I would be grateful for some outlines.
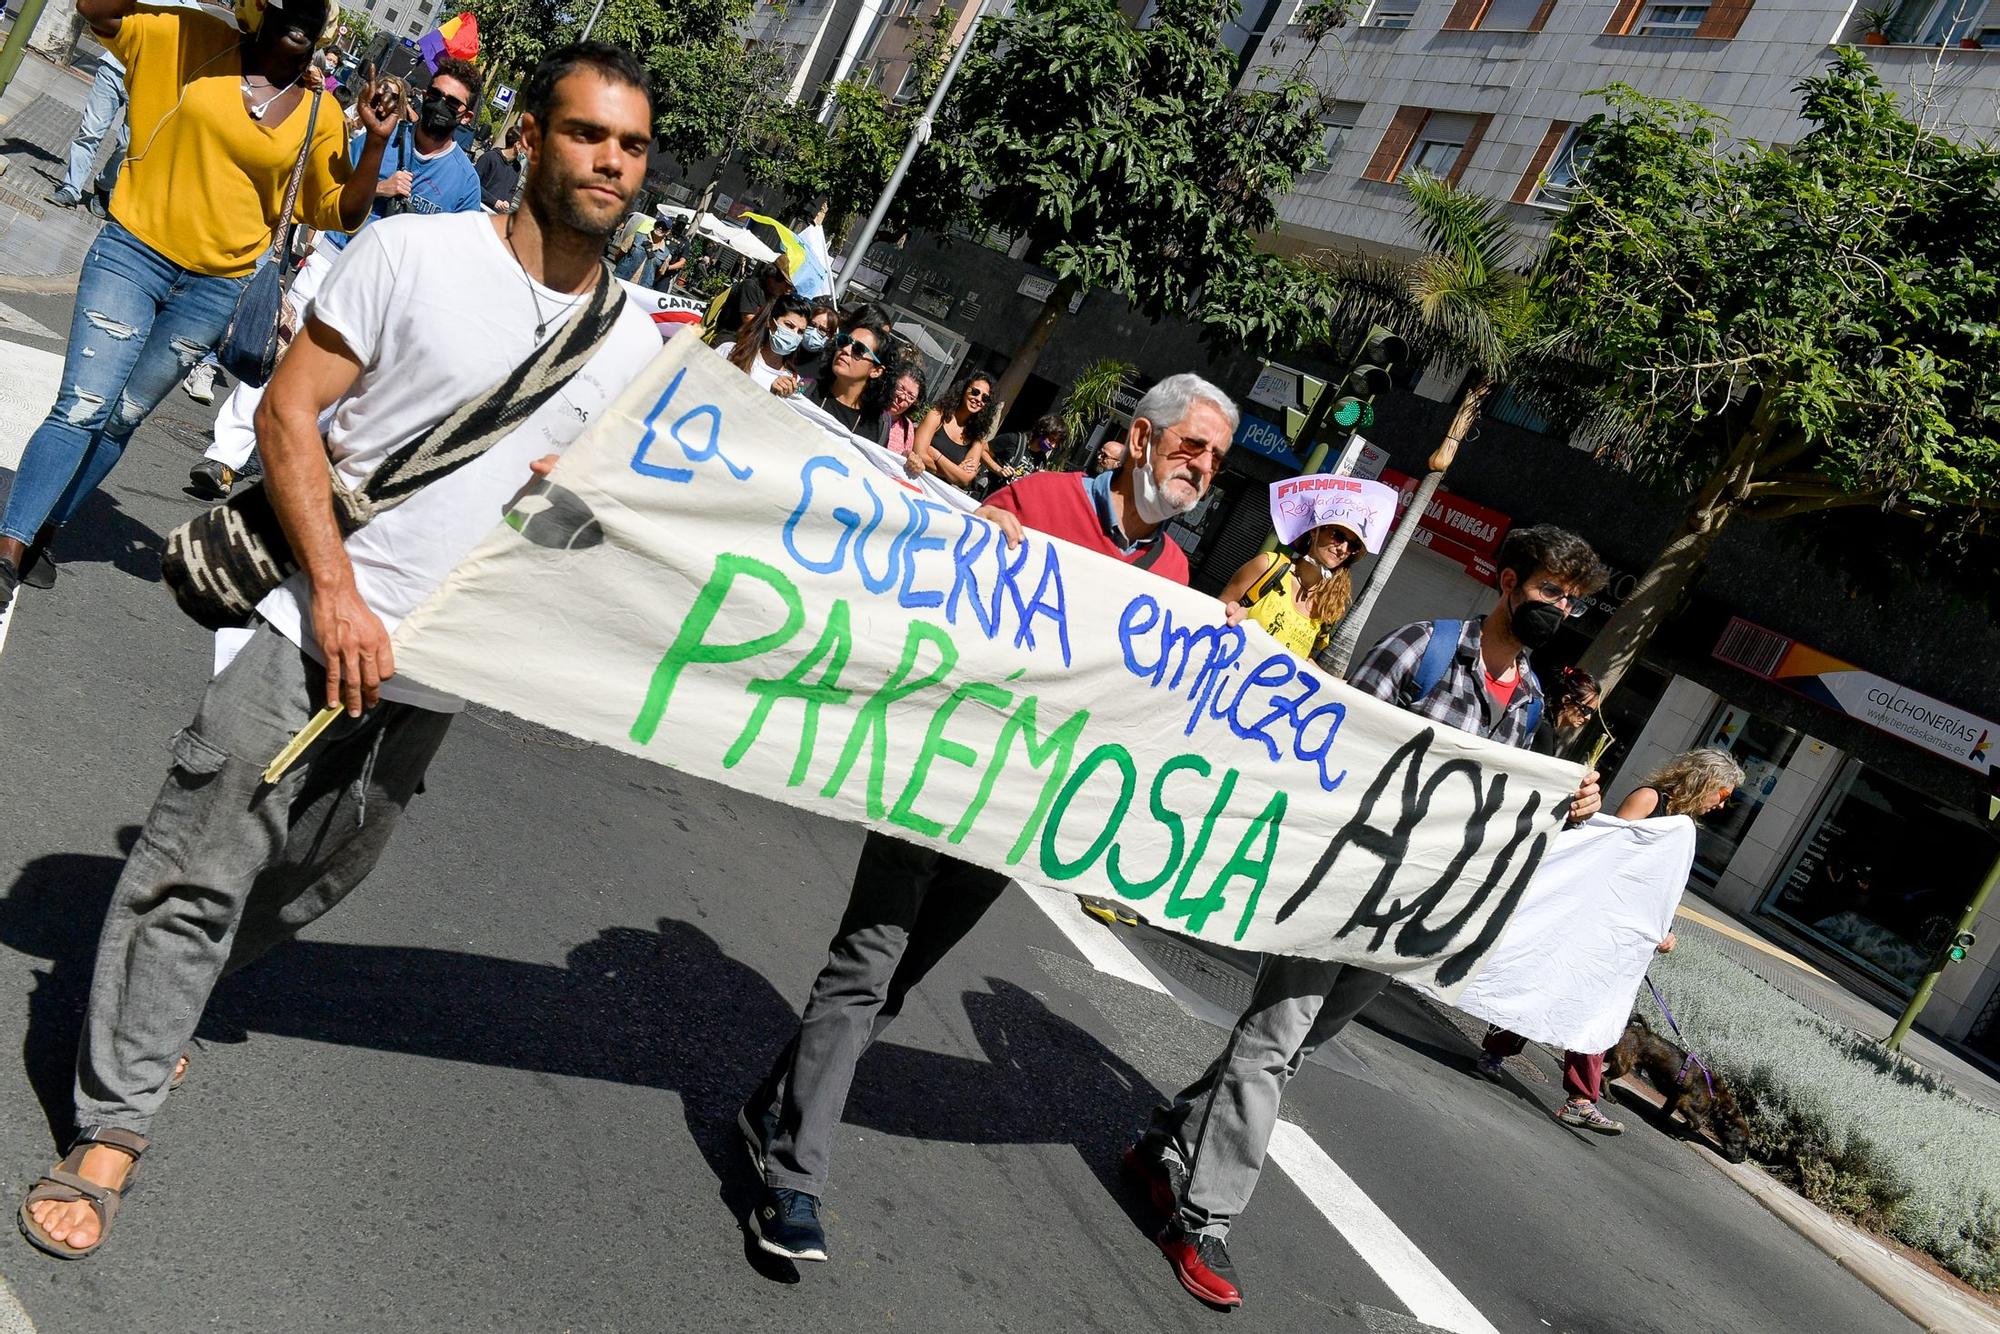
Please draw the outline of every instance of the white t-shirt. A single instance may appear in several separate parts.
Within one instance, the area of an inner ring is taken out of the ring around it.
[[[356,488],[394,451],[500,380],[534,353],[536,324],[545,319],[554,338],[581,299],[530,283],[485,214],[397,216],[372,222],[347,247],[313,300],[312,315],[340,334],[363,368],[351,392],[334,405],[325,437],[340,480]],[[565,449],[662,347],[648,313],[628,298],[611,333],[594,357],[530,418],[474,461],[426,487],[353,534],[345,544],[362,598],[392,632],[499,521],[506,505],[531,479],[530,462]],[[310,626],[310,583],[302,570],[259,603],[259,615],[317,659],[320,649]],[[382,684],[380,697],[442,712],[464,707],[458,699],[395,676]]]
[[[760,388],[769,389],[781,376],[790,375],[799,378],[796,371],[781,365],[773,368],[760,353],[752,359],[749,375]],[[727,359],[737,346],[733,340],[717,346],[716,352]]]

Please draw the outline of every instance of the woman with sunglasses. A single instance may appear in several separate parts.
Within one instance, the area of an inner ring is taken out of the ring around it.
[[[1558,673],[1551,708],[1541,721],[1529,747],[1540,754],[1560,755],[1582,731],[1597,721],[1600,692],[1594,676],[1578,667],[1568,666]]]
[[[1350,568],[1366,550],[1361,536],[1342,524],[1323,524],[1307,533],[1295,560],[1273,551],[1254,556],[1237,570],[1221,594],[1230,624],[1246,618],[1255,622],[1295,656],[1310,659],[1325,646],[1353,601]]]
[[[748,324],[740,341],[726,341],[715,349],[732,364],[778,397],[788,397],[799,389],[802,380],[797,368],[801,345],[811,311],[809,301],[788,293],[769,301]]]
[[[1000,470],[987,448],[997,406],[993,398],[993,378],[979,371],[963,375],[941,403],[930,408],[918,426],[910,453],[910,472],[928,471],[961,488],[970,489],[983,470]]]
[[[808,396],[852,433],[881,444],[885,441],[887,424],[885,408],[895,380],[886,364],[891,355],[888,320],[875,307],[864,307],[850,315],[845,328],[833,338],[827,366],[808,391]]]

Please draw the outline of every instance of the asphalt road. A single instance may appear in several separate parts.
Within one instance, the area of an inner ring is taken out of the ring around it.
[[[862,1063],[827,1203],[833,1262],[800,1270],[762,1261],[738,1226],[753,1187],[731,1122],[738,1103],[785,1039],[841,908],[859,832],[476,710],[459,720],[398,839],[373,879],[311,933],[216,993],[187,1084],[169,1100],[137,1189],[100,1257],[67,1265],[0,1241],[0,1274],[42,1334],[109,1331],[1182,1330],[1222,1319],[1185,1296],[1150,1241],[1148,1206],[1117,1174],[1117,1156],[1153,1102],[1209,1059],[1222,1034],[1167,995],[1097,971],[1027,895],[1011,891]],[[1468,1077],[1474,1047],[1457,1025],[1396,991],[1293,1084],[1286,1111],[1495,1330],[1602,1334],[1901,1331],[1914,1326],[1629,1108],[1632,1133],[1610,1141],[1559,1128],[1545,1059],[1497,1087]],[[25,592],[0,662],[0,1044],[21,1057],[0,1061],[0,1186],[24,1191],[68,1129],[68,1072],[101,908],[209,670],[209,637],[181,619],[156,581],[159,537],[194,506],[181,490],[205,416],[176,393],[65,541],[57,589]],[[1298,1184],[1271,1170],[1232,1242],[1248,1299],[1236,1327],[1385,1334],[1427,1328]],[[1141,957],[1214,995],[1242,985],[1235,971],[1127,934]],[[68,299],[0,294],[10,311],[62,332]],[[55,345],[0,322],[0,338],[55,351]]]

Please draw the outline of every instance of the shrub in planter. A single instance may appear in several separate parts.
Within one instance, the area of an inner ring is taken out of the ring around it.
[[[1862,1036],[1828,1023],[1715,949],[1698,931],[1683,931],[1681,948],[1654,963],[1652,973],[1693,1048],[1737,1090],[1752,1126],[1754,1155],[1807,1198],[1926,1252],[1977,1287],[2000,1291],[2000,1118],[1959,1095],[1949,1084]]]

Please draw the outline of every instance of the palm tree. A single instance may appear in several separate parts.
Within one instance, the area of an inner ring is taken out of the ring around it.
[[[1423,254],[1405,261],[1357,256],[1324,258],[1337,328],[1355,328],[1377,322],[1401,332],[1419,361],[1466,368],[1450,424],[1409,507],[1379,557],[1365,591],[1350,610],[1319,662],[1332,673],[1344,676],[1369,615],[1464,439],[1480,419],[1486,404],[1529,345],[1536,325],[1517,237],[1496,202],[1464,191],[1440,177],[1419,171],[1407,179],[1412,221],[1427,246]]]

